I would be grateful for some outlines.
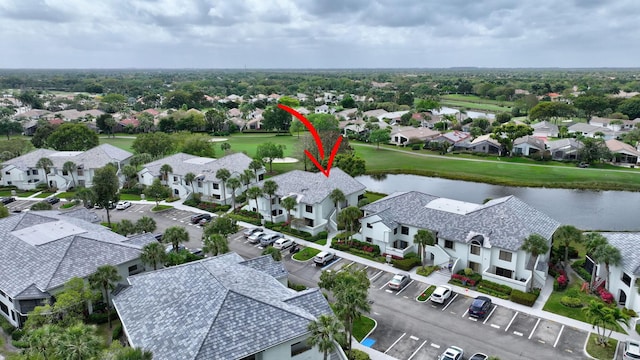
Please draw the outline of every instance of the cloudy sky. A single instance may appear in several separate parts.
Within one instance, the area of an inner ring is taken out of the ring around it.
[[[640,1],[634,0],[0,0],[0,68],[404,68],[408,67],[435,68],[468,66],[487,67],[640,67],[640,25]]]

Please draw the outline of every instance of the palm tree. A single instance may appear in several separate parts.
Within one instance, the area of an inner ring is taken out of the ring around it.
[[[189,242],[189,235],[187,231],[183,227],[177,226],[173,226],[166,229],[161,240],[165,243],[172,244],[174,252],[178,252],[180,243]]]
[[[590,233],[585,236],[585,247],[587,255],[589,256],[594,263],[592,268],[590,288],[593,288],[596,278],[596,269],[600,261],[597,257],[600,253],[598,250],[599,248],[607,245],[608,243],[607,239],[602,235],[598,233]]]
[[[247,196],[250,198],[255,200],[256,206],[256,211],[258,215],[258,220],[260,217],[258,198],[263,195],[262,189],[256,186],[253,186],[247,190]]]
[[[324,360],[328,360],[328,354],[335,349],[335,345],[336,341],[340,343],[344,336],[344,328],[341,322],[334,316],[325,314],[318,317],[316,321],[309,323],[307,330],[311,333],[306,342],[311,346],[318,346],[319,351],[323,352]]]
[[[272,224],[273,222],[272,199],[278,189],[278,185],[275,181],[271,180],[266,180],[263,185],[263,192],[264,194],[269,196],[269,207],[271,220]]]
[[[607,346],[609,337],[613,329],[618,323],[623,324],[628,326],[629,317],[618,308],[610,307],[601,301],[595,300],[591,300],[588,306],[584,307],[583,310],[587,319],[592,326],[595,327],[598,338],[598,343],[603,346]],[[610,330],[608,337],[606,334],[607,326]]]
[[[122,235],[126,236],[130,234],[132,234],[136,232],[136,227],[132,221],[127,219],[122,219],[118,225],[117,223],[117,232]]]
[[[250,169],[246,169],[240,174],[240,178],[242,182],[246,187],[245,191],[246,189],[247,191],[251,182],[254,177],[254,174],[252,170]]]
[[[419,251],[421,258],[423,268],[425,265],[425,246],[431,246],[435,244],[435,237],[431,231],[425,230],[418,230],[414,237],[414,243],[419,246]]]
[[[220,180],[221,180],[222,184],[222,196],[224,204],[225,206],[226,204],[226,182],[231,176],[231,174],[229,170],[225,168],[220,168],[222,169],[217,170],[215,177]]]
[[[157,227],[156,221],[152,218],[147,216],[143,216],[143,217],[137,220],[135,224],[136,231],[140,233],[149,233],[154,231]]]
[[[173,171],[172,167],[168,164],[163,164],[160,169],[160,173],[161,173],[166,186],[168,183],[168,179],[169,173],[172,173]]]
[[[338,188],[336,188],[330,193],[329,198],[332,200],[337,211],[339,211],[339,205],[346,200],[345,194]]]
[[[53,162],[48,158],[43,157],[38,160],[36,164],[36,168],[41,168],[44,172],[47,187],[49,187],[48,174],[50,170],[53,166]]]
[[[154,270],[157,270],[157,265],[165,262],[166,256],[166,252],[164,246],[158,242],[153,242],[144,246],[142,249],[141,259],[143,263],[153,265]]]
[[[111,330],[111,306],[109,294],[115,287],[115,283],[121,280],[121,278],[116,267],[112,265],[104,265],[97,268],[96,272],[90,275],[88,279],[92,287],[101,291],[107,309],[109,327]]]
[[[296,197],[294,196],[289,196],[281,200],[281,205],[287,212],[287,223],[290,224],[291,216],[290,212],[297,204]]]
[[[272,246],[268,246],[262,251],[261,255],[271,255],[274,261],[281,261],[282,259],[282,254],[280,250],[275,248]]]
[[[87,325],[80,322],[64,329],[57,340],[56,353],[59,359],[74,360],[95,359],[102,352],[103,340],[98,336],[95,325]]]
[[[153,356],[152,352],[150,351],[139,348],[124,347],[115,356],[114,360],[152,360]]]
[[[242,186],[241,182],[238,178],[234,177],[235,178],[231,178],[227,181],[227,185],[231,188],[232,192],[232,201],[234,212],[236,208],[236,190]]]
[[[94,205],[96,201],[96,196],[93,190],[94,189],[84,187],[83,188],[79,188],[75,193],[74,198],[75,198],[82,201],[84,206],[90,205]]]
[[[195,191],[193,183],[195,181],[196,177],[195,173],[189,172],[186,175],[185,173],[184,179],[186,183],[191,185],[192,193],[192,197],[194,193],[195,195]]]
[[[219,254],[223,254],[229,252],[229,246],[228,241],[226,237],[220,234],[214,233],[215,234],[210,234],[203,236],[203,252],[215,256]]]
[[[533,264],[531,271],[531,284],[530,291],[533,289],[534,279],[535,264],[539,255],[545,254],[549,251],[549,247],[548,242],[545,238],[537,234],[533,234],[525,239],[520,249],[530,254],[530,256],[534,259]]]
[[[74,170],[78,169],[77,168],[77,165],[72,161],[68,161],[64,163],[63,166],[62,170],[70,174],[72,178],[73,187],[77,186],[76,185],[74,174]]]
[[[258,159],[255,159],[251,161],[249,165],[249,169],[253,170],[256,181],[257,182],[259,181],[258,176],[257,174],[258,170],[262,169],[263,165],[263,163],[262,161]]]
[[[126,185],[129,189],[131,187],[136,183],[131,180],[135,178],[136,178],[137,172],[137,168],[131,165],[126,165],[122,168],[122,172],[125,177],[126,181]]]
[[[336,298],[335,305],[336,313],[345,325],[346,331],[347,347],[349,354],[351,350],[351,341],[354,321],[358,319],[364,311],[368,313],[371,309],[371,306],[367,298],[367,291],[359,289],[355,285],[347,290],[341,291],[333,291]]]
[[[337,220],[339,228],[345,228],[349,229],[350,233],[350,239],[354,232],[358,230],[358,220],[362,216],[362,212],[359,208],[354,206],[350,206],[342,210],[338,215]]]
[[[608,291],[609,285],[610,264],[611,265],[617,266],[621,264],[622,257],[619,249],[612,245],[607,244],[597,248],[594,255],[599,261],[605,263],[606,274],[606,278],[605,287]]]
[[[564,252],[564,259],[565,267],[569,262],[568,251],[569,247],[572,243],[577,244],[581,243],[583,240],[582,232],[574,226],[570,225],[563,225],[558,228],[553,235],[553,241],[559,243],[565,247]]]

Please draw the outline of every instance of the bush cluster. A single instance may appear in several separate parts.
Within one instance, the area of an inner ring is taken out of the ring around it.
[[[583,305],[581,299],[580,299],[576,297],[567,296],[563,296],[562,298],[561,296],[560,302],[561,304],[567,307],[574,308],[581,308]]]
[[[588,282],[592,281],[591,280],[591,274],[585,269],[584,268],[584,259],[580,260],[578,260],[572,263],[571,267],[582,279]]]
[[[569,282],[567,277],[565,274],[561,274],[555,279],[554,284],[554,290],[559,291],[565,290],[567,287]]]
[[[604,288],[600,288],[598,291],[600,297],[604,302],[608,304],[612,304],[614,300],[614,298],[613,294],[612,294]]]
[[[477,282],[475,281],[477,280],[471,279],[471,278],[461,274],[453,274],[451,278],[460,281],[463,285],[466,284],[467,284],[471,286],[475,286]]]
[[[350,360],[370,360],[370,356],[366,352],[356,349],[351,349],[351,353],[349,359]]]
[[[103,324],[108,322],[108,314],[106,313],[101,312],[99,313],[95,312],[90,314],[89,313],[88,321],[89,323],[94,324]],[[117,319],[117,314],[114,310],[111,314],[111,320],[113,320]]]
[[[415,267],[421,265],[421,260],[418,258],[414,258],[408,257],[410,258],[399,259],[401,260],[395,260],[397,259],[392,260],[392,265],[393,263],[394,267],[398,268],[404,271],[409,271]]]
[[[331,246],[337,250],[345,251],[349,251],[352,249],[360,250],[369,253],[373,256],[377,256],[380,254],[380,250],[379,246],[366,242],[355,240],[345,240],[341,239],[336,241],[332,241],[332,245]]]
[[[511,294],[513,289],[509,286],[500,284],[485,280],[484,280],[478,284],[477,290],[487,294],[505,299],[508,299]]]
[[[418,268],[416,272],[418,275],[427,276],[428,276],[435,271],[439,270],[441,266],[435,265],[431,266],[427,266]]]
[[[533,305],[537,299],[539,294],[539,292],[524,292],[514,289],[513,289],[511,293],[510,300],[516,303],[517,303],[528,306],[533,306]]]
[[[114,328],[112,331],[112,340],[117,340],[121,338],[123,334],[123,328],[121,323],[118,323]]]

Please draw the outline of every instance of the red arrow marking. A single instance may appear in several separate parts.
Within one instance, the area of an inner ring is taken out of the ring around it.
[[[282,104],[278,104],[279,108],[288,112],[294,116],[302,122],[309,131],[313,137],[316,144],[318,148],[321,160],[325,160],[324,151],[322,143],[317,131],[311,123],[301,114],[292,108]],[[340,136],[337,141],[334,145],[328,160],[327,169],[323,168],[319,161],[307,150],[305,150],[305,154],[322,173],[327,177],[329,177],[331,167],[334,159],[337,153],[342,140],[342,136]]]

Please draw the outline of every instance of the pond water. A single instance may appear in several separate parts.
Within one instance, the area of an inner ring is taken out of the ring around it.
[[[370,176],[360,176],[355,178],[366,186],[368,190],[389,194],[398,191],[419,191],[437,196],[475,203],[483,203],[486,198],[496,198],[513,195],[560,222],[564,224],[570,224],[584,230],[609,230],[614,231],[631,230],[640,231],[640,192],[605,191],[512,187],[411,175],[388,175],[382,180],[376,180]]]
[[[474,111],[470,110],[466,111],[467,116],[474,119],[476,118],[480,118],[495,119],[495,114],[491,113]],[[434,111],[434,113],[438,115],[447,114],[452,114],[456,115],[460,112],[459,111],[458,109],[446,107],[442,107],[440,111]]]

